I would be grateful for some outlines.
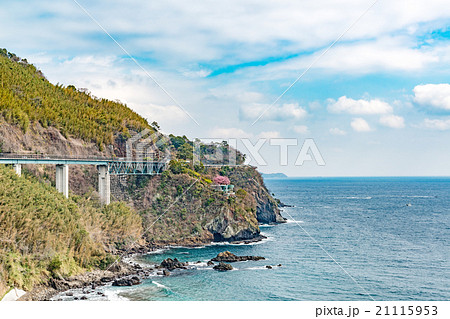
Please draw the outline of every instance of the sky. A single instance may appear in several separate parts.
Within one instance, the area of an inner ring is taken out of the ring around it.
[[[203,139],[238,139],[238,149],[251,156],[242,138],[259,145],[264,165],[254,159],[249,163],[265,173],[280,172],[293,176],[450,176],[450,7],[445,0],[411,0],[271,1],[267,0],[189,1],[145,1],[85,0],[37,1],[2,1],[0,12],[0,45],[39,67],[51,82],[89,89],[93,95],[121,101],[150,121],[157,121],[163,132]],[[301,165],[295,164],[306,139],[313,139],[326,165],[318,165],[314,153]],[[279,142],[288,140],[287,155],[284,161]]]

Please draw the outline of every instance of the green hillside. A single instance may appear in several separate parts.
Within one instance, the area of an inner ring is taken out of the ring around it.
[[[0,113],[9,123],[19,125],[23,131],[27,130],[31,121],[39,121],[43,127],[52,126],[57,128],[65,135],[73,135],[88,141],[95,141],[101,149],[105,144],[113,144],[115,133],[122,133],[127,137],[129,128],[137,131],[150,127],[146,120],[123,104],[104,99],[99,99],[78,90],[73,86],[52,85],[36,67],[4,49],[0,49]]]
[[[159,176],[130,176],[111,180],[114,203],[102,208],[98,203],[97,184],[97,172],[94,166],[70,167],[71,184],[69,200],[54,189],[54,165],[23,165],[23,177],[18,177],[10,167],[0,166],[0,297],[12,286],[28,290],[40,283],[48,283],[50,277],[64,277],[91,269],[104,268],[114,258],[111,256],[137,242],[142,248],[155,245],[202,245],[217,241],[240,241],[261,238],[258,223],[278,222],[282,218],[274,200],[269,194],[259,173],[252,167],[223,167],[219,169],[193,164],[193,142],[185,136],[168,135],[166,144],[157,146],[162,150],[169,149],[171,154],[169,169]],[[94,154],[107,155],[111,145],[115,155],[123,154],[127,137],[145,128],[155,131],[158,127],[156,123],[148,124],[146,120],[123,104],[93,97],[71,86],[52,85],[34,66],[3,49],[0,54],[0,152],[38,152],[64,155],[73,152],[82,156]],[[228,176],[234,187],[235,194],[227,194],[210,186],[217,175]],[[213,145],[201,145],[202,153],[214,162],[217,148],[228,155],[232,148],[225,142]],[[246,157],[237,151],[237,162],[242,163]]]

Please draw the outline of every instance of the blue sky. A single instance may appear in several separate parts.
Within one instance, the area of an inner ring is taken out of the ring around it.
[[[262,172],[283,172],[292,176],[445,175],[450,175],[450,53],[450,6],[443,0],[419,1],[379,1],[361,17],[374,1],[345,0],[341,1],[198,1],[77,1],[145,68],[145,73],[73,0],[59,1],[23,1],[3,2],[0,14],[0,45],[42,68],[50,82],[89,88],[94,95],[122,101],[151,121],[158,120],[164,132],[187,135],[192,138],[248,138],[255,142],[259,138],[298,138],[299,146],[290,148],[288,166],[280,165],[278,150],[267,143],[260,149],[268,165],[259,167]],[[304,138],[313,138],[326,162],[326,166],[318,166],[311,162],[301,166],[293,165]],[[271,107],[276,98],[359,17],[358,21],[281,99]],[[146,71],[157,80],[169,96],[147,76]],[[256,118],[269,107],[259,121],[252,125]]]

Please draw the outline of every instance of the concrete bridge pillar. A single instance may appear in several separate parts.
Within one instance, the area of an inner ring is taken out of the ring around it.
[[[56,166],[56,187],[59,192],[63,193],[66,198],[68,198],[69,194],[68,175],[69,168],[67,164],[59,164],[57,165]]]
[[[13,164],[13,166],[15,173],[19,176],[21,176],[21,164]]]
[[[102,205],[106,205],[110,204],[110,176],[109,172],[108,167],[107,165],[98,165],[97,168],[98,168],[99,176],[99,189],[100,201]]]

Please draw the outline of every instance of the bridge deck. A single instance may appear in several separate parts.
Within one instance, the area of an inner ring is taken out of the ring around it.
[[[4,154],[0,154],[0,164],[41,164],[64,165],[98,165],[107,166],[110,174],[117,175],[149,175],[160,174],[166,169],[168,162],[166,161],[138,161],[128,160],[124,158],[85,157],[73,157],[53,156],[49,156],[34,154],[27,155],[17,154]]]

